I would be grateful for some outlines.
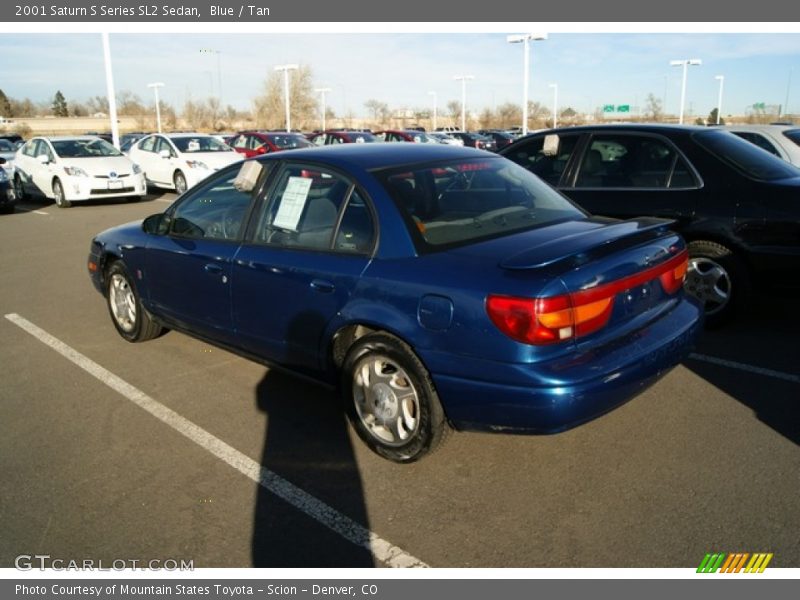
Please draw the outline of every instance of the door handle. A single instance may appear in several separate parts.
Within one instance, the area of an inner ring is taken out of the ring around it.
[[[335,291],[335,285],[331,282],[325,280],[315,279],[310,282],[310,287],[314,290],[321,293],[331,293]]]
[[[218,274],[222,273],[223,269],[220,265],[213,263],[209,263],[204,266],[205,271],[210,274]]]

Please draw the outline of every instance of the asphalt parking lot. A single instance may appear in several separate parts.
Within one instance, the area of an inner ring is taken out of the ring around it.
[[[48,203],[25,202],[14,215],[0,215],[0,340],[0,471],[4,476],[0,501],[0,567],[12,567],[18,554],[46,554],[68,560],[193,560],[195,567],[429,565],[435,567],[696,567],[706,552],[774,552],[773,567],[800,567],[800,372],[798,295],[762,294],[751,314],[733,327],[705,334],[694,356],[634,401],[596,421],[566,433],[541,437],[456,433],[439,452],[418,463],[401,467],[374,456],[355,438],[332,393],[175,332],[143,344],[129,344],[116,335],[102,297],[92,288],[85,267],[91,235],[105,228],[164,210],[174,196],[157,194],[137,203],[79,205],[63,211]]]

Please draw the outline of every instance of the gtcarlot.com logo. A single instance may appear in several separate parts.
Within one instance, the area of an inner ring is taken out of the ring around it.
[[[697,569],[696,573],[763,573],[773,557],[773,553],[707,553]]]
[[[175,559],[153,559],[149,560],[129,559],[115,559],[108,561],[89,559],[70,559],[54,558],[49,555],[18,555],[15,560],[15,568],[22,571],[39,570],[70,571],[122,571],[126,570],[177,571],[194,571],[194,565],[193,560]]]

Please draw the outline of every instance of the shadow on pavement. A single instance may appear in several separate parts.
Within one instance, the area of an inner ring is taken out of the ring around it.
[[[267,414],[267,427],[261,465],[344,514],[365,528],[369,527],[361,480],[348,433],[346,417],[335,394],[323,388],[279,372],[269,371],[257,387],[256,398],[258,408]],[[290,505],[263,487],[259,485],[255,510],[252,549],[253,567],[374,567],[374,559],[369,551],[350,542],[298,509]]]

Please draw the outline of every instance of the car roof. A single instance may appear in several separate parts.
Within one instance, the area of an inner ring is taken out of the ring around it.
[[[57,141],[75,141],[84,140],[88,141],[90,140],[103,139],[96,135],[80,135],[78,136],[37,136],[31,139],[43,139],[48,140],[52,142]]]
[[[329,146],[297,149],[291,151],[291,159],[296,160],[321,161],[332,165],[353,166],[366,170],[396,167],[418,163],[475,158],[492,159],[498,156],[486,152],[467,147],[433,144],[366,144],[353,143]],[[256,160],[281,160],[277,153],[273,159],[269,155]]]
[[[161,135],[168,138],[172,139],[183,138],[206,137],[214,137],[214,135],[210,134],[194,132],[182,132],[180,133],[169,133],[153,134],[156,135]]]
[[[720,129],[731,131],[752,131],[773,132],[777,133],[785,131],[796,130],[800,129],[800,125],[751,124],[743,124],[741,125],[729,125],[721,126]]]

